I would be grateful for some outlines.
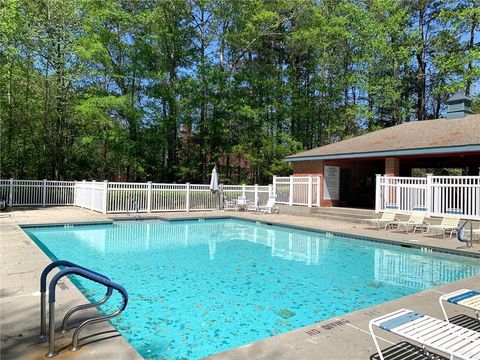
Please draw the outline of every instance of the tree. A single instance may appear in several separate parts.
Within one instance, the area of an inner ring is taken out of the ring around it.
[[[273,175],[287,175],[292,169],[284,160],[287,155],[402,122],[442,117],[446,98],[461,88],[472,97],[477,109],[480,69],[478,39],[479,0],[423,0],[407,1],[385,0],[252,0],[244,1],[204,0],[39,0],[5,0],[0,3],[0,168],[2,177],[112,180],[206,182],[213,165],[217,164],[224,183],[268,183]]]

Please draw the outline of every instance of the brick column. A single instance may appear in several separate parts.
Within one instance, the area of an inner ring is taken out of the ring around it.
[[[400,172],[400,166],[399,159],[397,158],[392,157],[388,157],[386,158],[385,159],[385,176],[399,176]],[[388,188],[388,194],[387,196],[389,205],[397,205],[398,207],[396,196],[396,187],[393,186]]]
[[[385,157],[385,176],[399,176],[400,174],[400,162],[398,158],[391,157],[387,157],[386,159]]]

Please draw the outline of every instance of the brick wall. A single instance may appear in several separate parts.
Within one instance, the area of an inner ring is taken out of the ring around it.
[[[324,170],[324,161],[322,160],[319,160],[315,161],[306,161],[294,162],[293,165],[293,175],[296,176],[323,176]]]

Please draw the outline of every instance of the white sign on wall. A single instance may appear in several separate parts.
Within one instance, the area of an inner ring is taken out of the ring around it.
[[[339,200],[339,189],[340,171],[340,167],[336,166],[324,166],[324,199],[329,200]]]

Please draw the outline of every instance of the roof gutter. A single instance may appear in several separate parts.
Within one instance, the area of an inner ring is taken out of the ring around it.
[[[322,155],[300,156],[288,157],[284,159],[288,162],[308,161],[319,160],[344,159],[371,158],[376,157],[406,156],[411,155],[425,155],[448,154],[471,152],[480,152],[480,144],[476,144],[472,145],[467,145],[443,147],[435,147],[411,149],[378,151],[370,152],[350,153],[336,154]]]

